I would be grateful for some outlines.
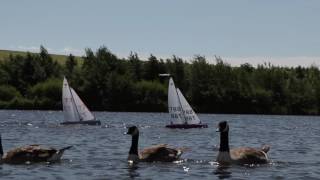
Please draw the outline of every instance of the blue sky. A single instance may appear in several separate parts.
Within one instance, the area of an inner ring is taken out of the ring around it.
[[[293,66],[300,65],[320,64],[320,1],[314,0],[269,0],[265,1],[259,0],[201,0],[197,1],[191,0],[163,0],[159,1],[149,0],[111,0],[107,1],[99,0],[56,0],[52,1],[46,0],[2,0],[0,7],[0,49],[5,49],[38,51],[40,44],[44,45],[51,53],[65,54],[70,53],[80,55],[84,53],[84,48],[90,48],[95,49],[103,45],[107,46],[112,52],[121,57],[126,57],[132,50],[144,58],[148,57],[151,53],[158,57],[170,57],[174,54],[185,59],[189,59],[198,54],[206,56],[209,61],[213,59],[214,55],[220,56],[228,62],[235,65],[247,62],[254,64],[269,61],[274,64]]]

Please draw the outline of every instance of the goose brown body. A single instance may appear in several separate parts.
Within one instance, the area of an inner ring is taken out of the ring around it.
[[[71,146],[66,147],[58,150],[54,148],[41,146],[39,145],[28,145],[16,148],[13,149],[8,151],[7,153],[3,154],[2,144],[0,139],[1,152],[0,157],[0,161],[1,163],[14,164],[20,164],[38,162],[52,162],[60,160],[60,159],[63,154],[65,150],[71,148]]]
[[[140,161],[151,162],[155,161],[170,162],[177,160],[180,156],[182,152],[182,150],[169,147],[168,146],[167,144],[160,144],[158,145],[153,146],[143,149],[140,153],[139,151],[139,155]]]
[[[25,146],[13,149],[9,151],[3,156],[2,160],[4,163],[19,164],[27,162],[39,162],[48,161],[57,151],[56,149],[50,148],[45,148],[38,145],[28,145],[30,146]]]
[[[260,148],[243,147],[235,148],[230,150],[229,147],[229,142],[228,135],[229,127],[226,121],[224,121],[219,123],[220,140],[220,144],[219,153],[217,157],[217,162],[221,163],[222,164],[259,164],[268,163],[269,161],[267,154],[270,148],[270,146],[266,145],[265,145]]]
[[[178,160],[182,153],[182,149],[170,147],[166,144],[162,144],[156,145],[146,148],[139,152],[138,151],[138,146],[139,132],[137,127],[133,126],[128,129],[127,135],[128,134],[132,135],[132,140],[131,147],[129,153],[128,160],[134,161],[153,162],[158,162],[156,161],[163,162],[171,162],[177,160]]]
[[[267,163],[268,161],[268,159],[267,152],[265,152],[261,149],[248,147],[241,147],[239,148],[231,149],[230,152],[231,159],[236,163],[243,164],[256,164]]]

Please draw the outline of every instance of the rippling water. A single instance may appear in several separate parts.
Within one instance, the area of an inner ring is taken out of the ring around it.
[[[239,179],[320,179],[320,117],[310,116],[273,116],[251,115],[224,115],[200,114],[199,116],[202,121],[209,124],[209,128],[203,129],[174,130],[164,128],[169,118],[168,113],[127,113],[105,112],[95,112],[96,117],[102,121],[103,126],[61,126],[57,125],[63,120],[63,112],[53,111],[16,111],[0,110],[0,133],[2,134],[4,150],[27,144],[42,144],[60,148],[67,145],[74,145],[72,149],[66,151],[61,162],[52,164],[8,165],[4,164],[0,165],[0,179],[78,179],[201,179],[220,179],[224,178]],[[216,124],[223,119],[229,121],[230,129],[230,147],[245,146],[260,147],[263,143],[272,145],[269,155],[272,160],[270,164],[255,166],[242,166],[220,167],[214,161],[218,152],[219,134],[215,132]],[[128,125],[137,125],[140,129],[139,147],[141,148],[160,143],[166,143],[176,146],[189,147],[189,151],[182,155],[182,161],[173,163],[140,163],[130,167],[126,161],[131,141],[131,136],[123,135]]]

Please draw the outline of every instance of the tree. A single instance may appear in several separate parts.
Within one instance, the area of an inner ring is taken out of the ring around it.
[[[142,74],[142,63],[137,54],[138,53],[133,53],[131,52],[128,59],[129,59],[130,65],[130,70],[134,80],[138,81],[141,80]]]
[[[155,80],[159,79],[159,76],[157,76],[161,73],[166,73],[166,71],[163,60],[159,61],[158,60],[155,56],[151,54],[147,61],[144,65],[143,72],[143,78],[146,80]]]
[[[41,45],[40,48],[40,52],[38,58],[39,63],[40,61],[40,66],[44,69],[43,74],[42,80],[49,79],[47,78],[54,77],[59,77],[60,73],[61,73],[60,70],[61,69],[57,61],[53,61],[52,57],[51,56],[45,48]]]
[[[66,70],[66,74],[67,76],[71,76],[73,74],[74,70],[74,69],[77,65],[77,60],[76,62],[75,56],[74,56],[71,54],[70,53],[65,63]]]

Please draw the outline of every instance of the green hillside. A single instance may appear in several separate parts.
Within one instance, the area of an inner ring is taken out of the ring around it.
[[[21,55],[23,56],[27,54],[27,52],[21,51],[4,50],[0,50],[0,61],[1,61],[5,60],[9,58],[10,54],[15,55]],[[60,64],[64,64],[65,60],[66,62],[67,57],[66,55],[50,54],[54,60],[58,62]],[[81,62],[82,58],[78,56],[76,56],[76,60],[79,62]],[[31,53],[34,54],[39,54],[37,53]]]

